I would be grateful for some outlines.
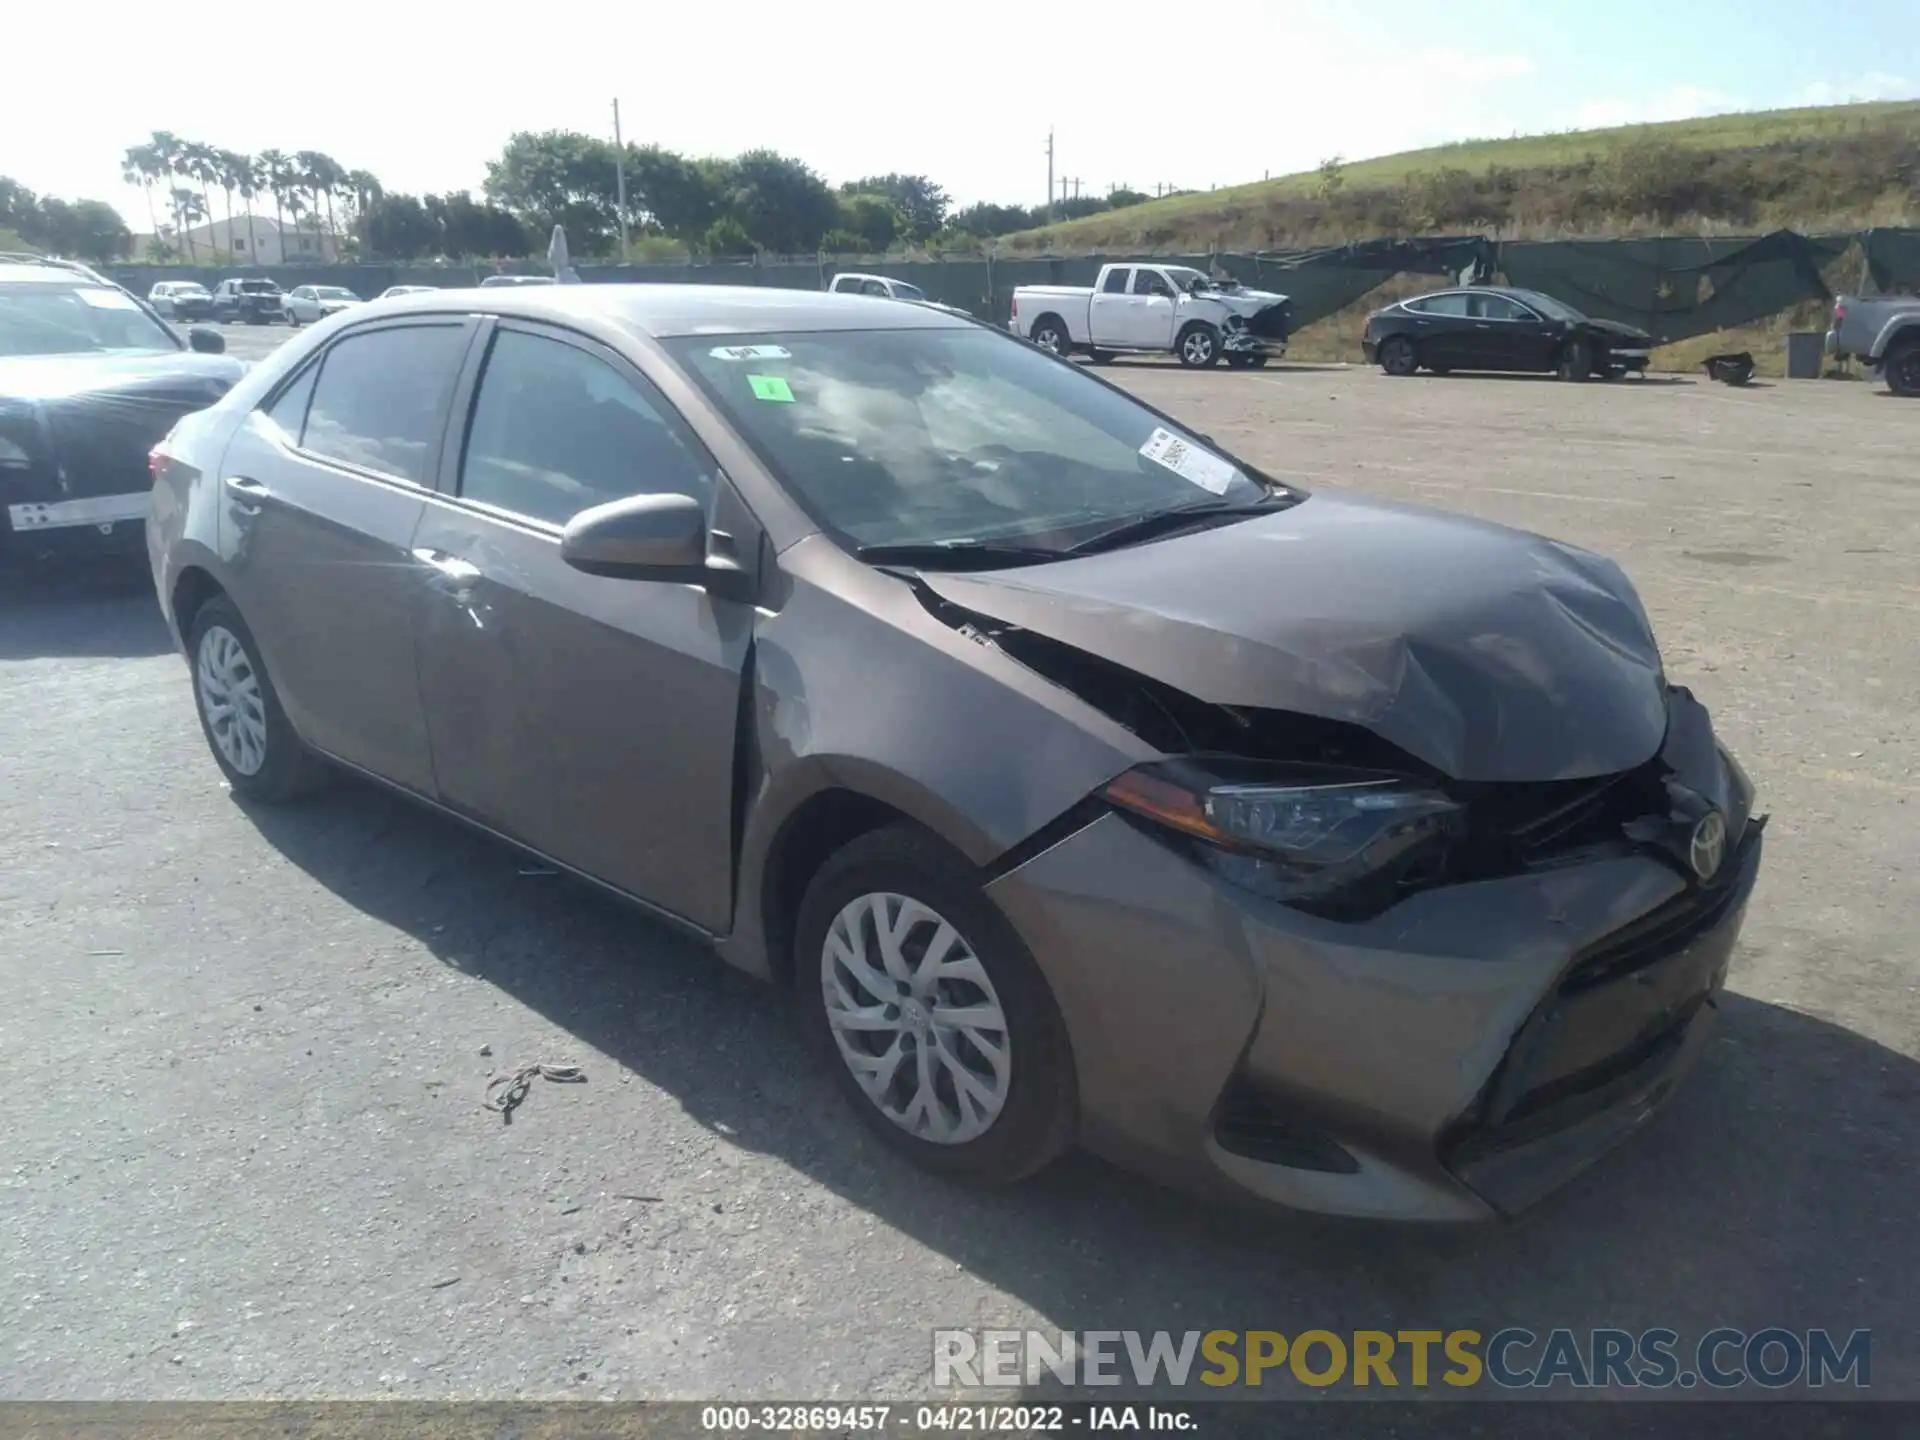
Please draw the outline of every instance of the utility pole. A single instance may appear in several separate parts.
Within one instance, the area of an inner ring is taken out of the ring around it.
[[[624,146],[622,140],[618,97],[612,103],[616,167],[617,208],[622,264],[628,263],[630,256],[624,164]]]
[[[1046,133],[1046,219],[1054,218],[1054,132],[1050,128]]]

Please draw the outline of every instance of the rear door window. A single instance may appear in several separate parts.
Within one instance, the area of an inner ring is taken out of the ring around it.
[[[386,328],[348,335],[328,349],[315,384],[300,443],[307,452],[422,485],[445,421],[446,410],[466,348],[467,330],[463,323]]]
[[[1430,296],[1409,304],[1409,308],[1423,314],[1447,317],[1466,317],[1468,313],[1468,298],[1465,294],[1453,293]]]
[[[1104,293],[1120,294],[1126,292],[1131,271],[1124,266],[1109,271],[1101,287]]]
[[[715,468],[665,399],[646,381],[571,343],[504,327],[496,333],[478,391],[462,469],[460,493],[465,498],[517,516],[560,527],[583,509],[638,494],[685,494],[710,504]]]

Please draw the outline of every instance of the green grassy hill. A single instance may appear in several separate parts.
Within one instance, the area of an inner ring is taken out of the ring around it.
[[[1333,166],[1258,183],[1153,201],[1003,238],[1007,250],[1065,252],[1274,248],[1342,242],[1382,235],[1481,230],[1507,237],[1645,233],[1675,229],[1831,228],[1920,223],[1920,100],[1753,112],[1658,124],[1458,143]]]

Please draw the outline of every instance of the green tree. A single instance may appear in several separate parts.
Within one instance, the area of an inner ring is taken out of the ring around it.
[[[132,236],[124,220],[112,206],[97,200],[82,199],[71,202],[49,197],[41,202],[45,239],[49,248],[58,254],[105,264],[125,256],[131,248]]]
[[[284,261],[286,253],[284,234],[286,201],[291,190],[294,168],[289,156],[277,149],[265,149],[255,157],[256,175],[256,186],[273,197],[276,225],[277,249]]]
[[[247,225],[249,264],[258,264],[258,245],[255,231],[253,202],[262,189],[261,168],[257,157],[235,152],[228,152],[232,169],[232,180],[235,190],[240,194]]]
[[[361,243],[370,254],[383,259],[412,260],[437,252],[442,246],[442,230],[434,216],[418,198],[403,194],[380,194],[356,215],[356,232]]]
[[[657,146],[638,147],[629,143],[626,150],[628,208],[641,220],[641,228],[651,227],[684,241],[698,240],[720,215],[724,205],[724,167],[709,162],[692,160]]]
[[[164,171],[151,145],[130,146],[124,153],[121,172],[123,181],[142,189],[149,216],[150,232],[157,238],[160,227],[154,207],[153,188],[163,177]]]
[[[887,196],[880,194],[854,194],[841,199],[840,229],[856,240],[862,253],[878,254],[886,252],[897,238],[901,238],[907,233],[907,221]],[[838,248],[822,243],[830,250]]]
[[[913,241],[923,241],[939,231],[946,221],[952,203],[946,191],[925,176],[891,173],[867,177],[842,185],[841,193],[848,197],[865,194],[885,196],[902,218],[900,237]]]
[[[617,185],[615,154],[610,143],[579,132],[557,131],[519,132],[511,136],[499,159],[489,162],[483,192],[489,201],[545,232],[555,223],[566,226],[570,243],[579,254],[602,253],[609,249],[618,226],[616,199]]]
[[[730,214],[716,219],[703,237],[702,247],[710,257],[718,258],[743,256],[753,253],[753,241],[744,226]]]
[[[814,253],[825,233],[840,222],[838,201],[824,181],[804,163],[763,149],[744,153],[732,162],[727,179],[729,211],[758,248],[775,253],[790,255]]]

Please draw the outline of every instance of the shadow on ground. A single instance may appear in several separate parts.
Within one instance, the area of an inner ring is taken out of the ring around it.
[[[563,878],[525,875],[522,857],[406,802],[352,782],[308,803],[252,817],[272,845],[350,904],[413,935],[447,964],[486,980],[673,1097],[689,1115],[738,1145],[775,1157],[1024,1302],[1060,1328],[1299,1330],[1615,1327],[1668,1326],[1694,1339],[1715,1326],[1875,1329],[1874,1393],[1914,1393],[1915,1308],[1906,1277],[1920,1273],[1913,1158],[1920,1153],[1920,1065],[1843,1027],[1735,995],[1727,997],[1711,1050],[1663,1117],[1573,1186],[1516,1222],[1468,1228],[1393,1227],[1203,1207],[1078,1155],[1015,1190],[976,1192],[913,1171],[865,1133],[802,1041],[786,996],[743,978],[652,921]]]
[[[40,658],[137,657],[167,653],[173,646],[156,599],[152,577],[143,558],[0,566],[0,661]]]

